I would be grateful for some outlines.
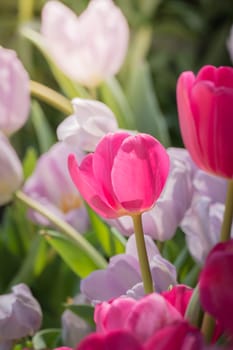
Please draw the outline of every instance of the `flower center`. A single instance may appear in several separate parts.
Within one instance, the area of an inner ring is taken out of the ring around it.
[[[80,208],[83,204],[82,198],[76,195],[72,194],[66,194],[62,196],[60,203],[60,208],[64,214],[72,210]]]

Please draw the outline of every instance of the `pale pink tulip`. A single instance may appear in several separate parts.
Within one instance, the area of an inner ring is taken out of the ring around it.
[[[129,31],[126,20],[121,11],[112,0],[91,0],[87,8],[79,17],[67,7],[60,2],[52,0],[47,2],[42,11],[42,23],[41,30],[46,40],[48,50],[57,64],[70,78],[79,82],[89,87],[95,86],[107,78],[116,74],[119,70],[125,57],[128,45]]]
[[[38,159],[37,165],[32,175],[26,180],[24,187],[24,192],[31,197],[39,202],[50,211],[62,219],[70,224],[81,233],[86,232],[89,224],[88,216],[83,201],[70,178],[66,164],[68,155],[71,152],[75,152],[77,158],[81,161],[84,155],[81,151],[77,151],[72,147],[65,143],[59,142],[54,145]],[[43,225],[50,225],[49,221],[41,215],[35,211],[29,210],[29,217],[36,222]]]
[[[13,133],[23,126],[27,119],[29,114],[30,101],[29,84],[29,77],[21,62],[17,57],[16,53],[12,50],[10,50],[0,47],[0,129],[4,134],[9,135]]]
[[[149,135],[145,134],[140,134],[133,136],[125,132],[120,132],[113,134],[108,134],[99,142],[94,153],[87,155],[79,166],[74,155],[70,155],[68,163],[70,174],[76,186],[83,197],[94,210],[103,217],[114,218],[124,215],[136,215],[152,208],[159,196],[163,188],[167,178],[169,170],[169,158],[166,151],[163,147],[156,139]]]
[[[15,151],[8,141],[7,137],[0,133],[0,206],[10,201],[14,192],[19,189],[23,181],[23,172],[22,168],[21,163]]]
[[[91,152],[94,151],[97,144],[103,136],[110,132],[114,132],[118,130],[118,127],[116,119],[112,111],[103,103],[98,101],[86,99],[76,98],[72,100],[72,104],[74,109],[74,114],[68,117],[58,126],[57,133],[58,139],[61,141],[65,141],[71,145],[83,150]]]

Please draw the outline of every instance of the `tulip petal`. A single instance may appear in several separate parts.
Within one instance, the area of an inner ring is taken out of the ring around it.
[[[68,159],[68,166],[71,177],[74,183],[83,197],[94,210],[99,214],[105,217],[115,217],[116,215],[115,211],[106,203],[102,196],[102,189],[97,185],[99,185],[94,176],[93,171],[93,155],[91,154],[85,157],[83,161],[79,167],[74,155],[71,154]]]
[[[142,134],[128,137],[122,144],[114,159],[111,176],[113,189],[117,198],[123,207],[132,213],[141,212],[152,207],[155,201],[159,196],[163,188],[169,172],[169,158],[163,146],[150,135]]]
[[[143,350],[143,348],[139,342],[135,339],[134,335],[130,333],[123,330],[117,330],[119,331],[114,331],[107,334],[101,334],[95,333],[90,335],[81,342],[78,347],[77,350],[131,350]]]
[[[114,160],[117,154],[122,143],[126,138],[130,136],[130,134],[123,132],[118,132],[120,133],[106,135],[99,143],[96,148],[96,150],[93,156],[93,170],[95,178],[101,188],[104,195],[110,206],[111,206],[117,209],[119,208],[119,204],[115,196],[112,185],[111,172],[113,165]]]

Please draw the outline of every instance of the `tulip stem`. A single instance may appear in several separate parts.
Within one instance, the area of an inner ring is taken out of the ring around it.
[[[36,211],[45,217],[67,236],[76,242],[79,246],[94,262],[99,269],[103,269],[106,268],[107,264],[106,260],[103,257],[83,236],[70,225],[66,222],[55,215],[46,208],[36,201],[28,196],[24,193],[19,190],[15,194],[16,198],[25,204],[30,208]]]
[[[215,327],[215,320],[212,316],[207,313],[204,313],[201,330],[207,343],[210,343],[213,336],[214,331]]]
[[[231,233],[231,229],[233,217],[233,180],[229,180],[228,183],[227,194],[226,198],[224,216],[221,230],[221,234],[220,239],[222,242],[227,241],[230,237]]]
[[[71,103],[67,98],[50,88],[40,83],[34,81],[30,81],[30,87],[31,95],[36,97],[46,103],[57,109],[63,113],[67,115],[69,115],[73,113],[73,108]]]
[[[142,223],[142,219],[141,214],[137,215],[132,216],[134,226],[134,230],[136,239],[136,243],[138,255],[139,262],[141,271],[142,279],[144,287],[144,290],[146,294],[152,293],[154,291],[152,278],[146,248],[143,230]]]

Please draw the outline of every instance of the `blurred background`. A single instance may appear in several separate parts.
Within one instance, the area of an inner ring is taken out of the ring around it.
[[[131,30],[130,45],[125,63],[117,77],[137,117],[137,127],[139,131],[150,132],[162,140],[166,146],[182,146],[177,120],[176,97],[176,82],[180,73],[185,70],[191,70],[196,73],[205,64],[222,65],[232,65],[227,47],[227,42],[233,22],[233,0],[216,1],[212,0],[116,0],[127,18]],[[45,311],[44,326],[59,326],[64,300],[78,291],[79,281],[53,250],[49,249],[44,241],[39,236],[34,238],[35,225],[23,219],[26,211],[18,203],[2,208],[0,213],[2,217],[0,243],[0,293],[6,292],[12,285],[23,281],[29,284]],[[20,34],[22,27],[27,26],[39,29],[41,10],[46,1],[38,0],[0,0],[0,46],[16,50],[31,78],[65,94],[64,90],[57,80],[40,50],[29,40]],[[64,115],[45,104],[33,100],[31,113],[33,117],[11,140],[24,163],[24,169],[26,176],[30,174],[38,156],[47,150],[56,140],[55,129],[64,117]],[[62,2],[79,14],[88,5],[88,0],[67,0]],[[152,119],[154,114],[160,117],[165,132],[158,136]],[[145,122],[144,114],[153,116]],[[67,93],[68,98],[75,97]]]

